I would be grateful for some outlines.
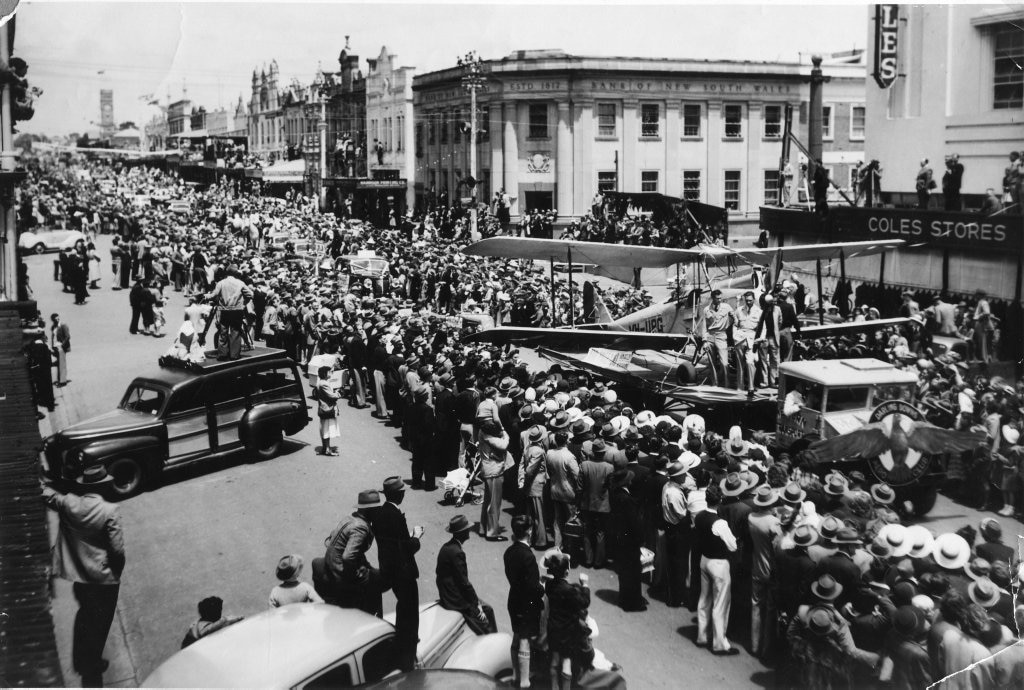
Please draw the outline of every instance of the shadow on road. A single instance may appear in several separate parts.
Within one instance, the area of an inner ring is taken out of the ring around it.
[[[148,490],[153,490],[164,486],[168,486],[244,464],[258,464],[264,462],[270,462],[295,453],[307,447],[308,443],[287,437],[283,440],[281,451],[274,459],[264,461],[249,455],[244,448],[238,450],[221,457],[197,462],[180,468],[176,467],[165,469],[156,480],[149,485]]]

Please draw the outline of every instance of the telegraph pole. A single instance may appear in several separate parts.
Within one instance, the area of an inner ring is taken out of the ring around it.
[[[471,100],[470,117],[470,174],[474,184],[470,187],[471,207],[470,213],[471,225],[471,236],[475,237],[478,232],[477,203],[478,166],[477,157],[477,90],[485,87],[485,79],[482,73],[482,62],[475,51],[470,51],[464,56],[458,58],[458,65],[463,68],[466,72],[462,79],[463,88],[469,91]]]
[[[322,82],[319,89],[320,111],[320,117],[318,126],[319,130],[319,152],[320,182],[319,205],[321,212],[326,211],[326,198],[327,192],[326,188],[327,166],[327,147],[326,136],[327,132],[326,109],[326,83]]]

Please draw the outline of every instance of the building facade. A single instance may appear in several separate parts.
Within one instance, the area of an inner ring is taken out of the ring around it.
[[[664,59],[580,57],[557,51],[518,51],[504,58],[485,62],[486,89],[478,94],[478,199],[489,199],[502,187],[511,198],[513,216],[532,209],[556,209],[562,219],[586,214],[596,191],[655,192],[727,207],[737,220],[756,216],[759,205],[778,201],[785,111],[788,105],[793,111],[793,131],[806,142],[809,65]],[[461,87],[462,69],[452,68],[414,77],[415,141],[415,186],[418,203],[451,201],[468,195],[463,180],[469,176],[469,94]],[[825,163],[842,186],[848,179],[847,161],[861,160],[864,67],[856,64],[829,64],[823,68],[831,80],[826,89],[826,103],[834,103],[832,138],[825,141]],[[838,135],[846,125],[852,136]]]
[[[869,69],[880,72],[880,83],[868,79],[866,93],[868,140],[866,156],[879,160],[884,172],[881,189],[913,193],[921,159],[928,158],[938,180],[942,178],[945,155],[957,153],[965,169],[962,193],[983,195],[988,187],[1000,191],[1009,151],[1024,149],[1024,11],[1018,3],[997,5],[881,5],[868,7],[869,42],[874,41],[877,32],[885,43],[883,54],[871,57]],[[876,22],[876,7],[883,11]]]
[[[253,72],[251,80],[251,93],[249,102],[247,124],[249,132],[249,140],[250,152],[269,161],[282,158],[286,152],[286,143],[283,133],[282,113],[278,88],[278,67],[276,60],[272,60],[268,68]]]
[[[167,133],[169,138],[173,138],[190,132],[192,119],[192,104],[190,100],[184,99],[169,104],[167,111]]]
[[[397,184],[395,189],[404,193],[406,207],[412,207],[415,202],[415,191],[413,183],[415,175],[414,135],[415,125],[413,86],[414,67],[395,67],[396,55],[389,52],[386,46],[381,49],[377,58],[368,60],[368,71],[366,77],[366,129],[369,146],[367,161],[369,176],[382,182],[406,182],[403,190]]]

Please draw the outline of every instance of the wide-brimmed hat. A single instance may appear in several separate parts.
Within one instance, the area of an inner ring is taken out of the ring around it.
[[[510,377],[504,377],[499,383],[498,388],[499,392],[506,393],[510,392],[516,385],[516,380]]]
[[[844,526],[844,523],[833,515],[825,515],[819,523],[819,528],[820,536],[824,539],[833,540]]]
[[[912,544],[907,533],[907,529],[904,525],[897,523],[891,523],[883,526],[879,531],[877,538],[887,543],[893,549],[893,556],[899,558],[908,555],[913,545]]]
[[[967,589],[970,600],[986,609],[988,609],[996,605],[1000,599],[1000,590],[992,581],[987,578],[982,578],[970,583]]]
[[[697,467],[701,464],[701,457],[691,451],[687,450],[681,452],[677,460],[686,466],[686,471],[689,471]],[[669,446],[670,450],[673,446]]]
[[[819,535],[817,530],[812,525],[800,525],[794,530],[792,538],[795,545],[804,547],[812,545],[818,541]]]
[[[357,501],[356,510],[363,510],[382,506],[385,503],[379,491],[375,490],[365,490],[359,492]]]
[[[934,539],[932,554],[934,560],[941,567],[947,570],[959,570],[970,560],[971,550],[966,540],[958,534],[950,533],[944,533]]]
[[[637,427],[655,426],[655,422],[656,416],[652,410],[643,410],[635,416],[634,422]]]
[[[1020,438],[1020,431],[1016,428],[1008,424],[1003,424],[1001,430],[1003,440],[1011,446],[1017,444]]]
[[[460,514],[451,518],[447,527],[446,526],[446,531],[453,534],[456,534],[470,530],[471,524],[466,516]]]
[[[528,431],[527,438],[529,443],[539,443],[544,437],[547,431],[539,425],[531,426]]]
[[[971,560],[964,566],[965,573],[973,580],[977,581],[983,579],[989,579],[991,571],[991,565],[989,561],[983,558],[978,557]]]
[[[811,590],[814,595],[820,599],[827,601],[833,601],[839,597],[842,593],[843,589],[842,585],[838,582],[831,575],[823,574],[811,585]]]
[[[834,496],[843,496],[847,491],[849,486],[847,480],[842,475],[836,474],[830,474],[826,479],[826,483],[824,487],[824,493]]]
[[[580,408],[576,407],[571,407],[566,409],[570,424],[574,424],[577,422],[582,420],[584,416],[583,412]]]
[[[802,503],[806,497],[806,492],[797,482],[791,482],[785,486],[779,497],[785,503],[793,504]]]
[[[104,486],[113,482],[113,478],[107,473],[105,466],[99,464],[87,466],[76,479],[76,483],[82,487],[97,488]]]
[[[672,478],[684,476],[688,470],[685,464],[678,461],[670,463],[665,470],[668,477]]]
[[[559,430],[565,429],[569,426],[570,422],[568,414],[563,410],[558,410],[549,423],[549,425],[552,429]]]
[[[821,607],[815,607],[809,610],[807,617],[807,629],[816,636],[823,637],[831,633],[835,626],[835,622],[831,613],[828,609]]]
[[[534,406],[527,404],[522,406],[519,410],[518,414],[520,419],[525,421],[530,419],[533,415],[534,411]]]
[[[920,612],[912,605],[904,605],[897,608],[893,615],[892,622],[894,631],[905,638],[914,638],[923,628],[923,618]]]
[[[720,487],[724,496],[738,496],[747,489],[747,485],[740,473],[734,472],[729,474],[719,482]]]
[[[745,456],[749,449],[749,443],[743,439],[741,427],[737,426],[731,426],[729,433],[729,439],[725,447],[727,454],[735,456]]]
[[[301,571],[303,564],[302,556],[294,555],[288,555],[281,558],[278,563],[276,570],[276,576],[279,580],[286,581],[295,579]]]
[[[400,476],[394,475],[396,476],[390,476],[383,481],[382,490],[385,494],[390,493],[405,491],[405,484]]]
[[[769,486],[765,485],[758,489],[754,496],[753,502],[755,506],[768,508],[774,506],[778,499],[776,491]]]
[[[872,541],[868,548],[868,553],[874,557],[883,560],[887,560],[893,557],[893,549],[885,540],[877,538]]]
[[[876,503],[883,505],[890,505],[894,502],[896,497],[893,489],[887,484],[882,483],[871,486],[869,491],[872,498]]]
[[[863,543],[861,538],[855,529],[848,527],[843,527],[833,539],[834,544],[854,544],[859,545]]]
[[[923,558],[931,553],[934,537],[930,531],[922,525],[912,525],[907,528],[907,541],[910,545],[910,550],[907,555],[912,558]]]

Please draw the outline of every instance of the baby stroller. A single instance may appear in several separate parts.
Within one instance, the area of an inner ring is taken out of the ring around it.
[[[472,469],[458,468],[448,473],[441,481],[444,492],[444,503],[453,503],[457,507],[462,507],[467,500],[476,505],[483,503],[483,492],[472,490],[472,485],[481,483],[478,477],[482,462],[478,455],[478,446],[470,441],[467,441],[467,465]]]

